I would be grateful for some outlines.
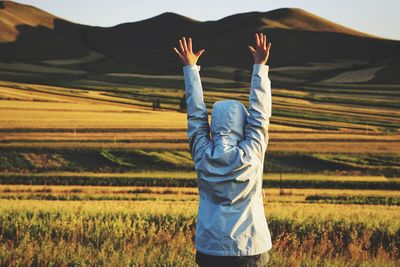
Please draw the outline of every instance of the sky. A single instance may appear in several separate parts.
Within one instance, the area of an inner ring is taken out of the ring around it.
[[[223,1],[213,0],[147,0],[143,1],[131,0],[68,0],[14,0],[18,2],[35,6],[55,15],[74,22],[88,25],[108,27],[127,22],[133,22],[150,18],[165,12],[174,12],[201,21],[218,20],[229,15],[254,11],[264,12],[283,7],[298,7],[335,22],[359,31],[390,39],[400,40],[400,0],[274,0],[227,0]]]

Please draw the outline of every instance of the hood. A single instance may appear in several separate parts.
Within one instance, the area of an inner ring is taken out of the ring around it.
[[[228,145],[235,146],[242,140],[244,139],[244,135],[245,127],[249,113],[244,105],[238,101],[234,100],[224,100],[215,102],[212,109],[211,118],[211,136],[215,146],[220,145],[224,146]]]
[[[213,144],[212,149],[206,152],[198,169],[204,174],[206,174],[211,177],[225,177],[222,179],[229,179],[230,175],[235,175],[239,172],[245,171],[247,165],[242,161],[241,151],[238,147],[239,142],[243,140],[245,135],[245,127],[247,123],[248,112],[244,105],[238,101],[233,100],[216,101],[212,108],[210,132]]]

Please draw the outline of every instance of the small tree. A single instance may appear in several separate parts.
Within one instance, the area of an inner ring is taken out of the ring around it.
[[[244,71],[242,70],[234,70],[233,73],[233,77],[234,81],[238,82],[242,82],[244,79]]]
[[[187,108],[186,95],[185,93],[181,98],[180,101],[180,112],[186,112]]]
[[[160,110],[161,110],[161,101],[159,97],[158,96],[156,101],[157,105],[157,109]]]
[[[154,111],[155,110],[161,110],[161,105],[160,98],[158,97],[153,97],[152,106]]]
[[[157,106],[157,101],[155,97],[153,97],[152,102],[152,106],[153,110],[156,110]]]

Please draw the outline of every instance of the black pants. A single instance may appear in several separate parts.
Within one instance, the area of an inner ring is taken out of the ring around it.
[[[267,251],[261,254],[250,256],[216,256],[204,254],[196,250],[196,263],[201,267],[259,267],[263,267],[267,266],[267,262],[269,261],[269,252]]]

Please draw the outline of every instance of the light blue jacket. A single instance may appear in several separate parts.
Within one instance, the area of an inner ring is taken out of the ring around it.
[[[203,99],[203,92],[199,73],[200,66],[194,64],[183,66],[188,115],[188,135],[190,148],[196,171],[200,197],[196,228],[196,249],[204,254],[226,256],[243,256],[260,254],[272,248],[271,238],[264,210],[262,189],[263,167],[264,158],[269,139],[268,130],[270,117],[272,113],[271,84],[268,75],[269,66],[261,64],[254,64],[249,98],[250,106],[248,112],[243,104],[235,100],[218,101],[213,106],[211,116],[211,127],[209,126],[207,109]]]

